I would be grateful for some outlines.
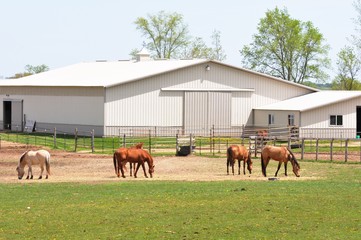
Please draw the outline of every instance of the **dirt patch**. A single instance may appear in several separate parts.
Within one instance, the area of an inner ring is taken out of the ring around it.
[[[65,152],[57,150],[47,149],[51,154],[51,176],[46,180],[18,180],[16,169],[21,154],[28,149],[36,150],[40,147],[31,147],[14,143],[10,143],[2,141],[0,152],[0,183],[49,182],[70,182],[93,183],[124,181],[133,181],[146,180],[140,168],[138,174],[138,178],[130,177],[128,172],[125,179],[116,177],[113,165],[113,160],[111,155],[104,155],[84,153]],[[226,158],[210,158],[193,156],[179,157],[154,157],[155,169],[154,177],[147,180],[196,181],[217,181],[232,180],[236,181],[243,180],[268,180],[268,178],[263,177],[261,173],[260,161],[256,159],[254,161],[252,174],[241,175],[237,175],[238,167],[235,166],[236,175],[227,175],[226,170]],[[293,174],[289,166],[289,176],[285,177],[283,173],[283,167],[280,171],[280,179],[284,180],[307,179],[316,179],[317,177],[309,176],[311,177],[304,176],[300,178],[296,178]],[[33,167],[34,178],[38,178],[40,171],[38,166]],[[276,162],[269,164],[270,173],[276,170]]]

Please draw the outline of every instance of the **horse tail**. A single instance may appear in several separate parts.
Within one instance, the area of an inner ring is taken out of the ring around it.
[[[117,173],[117,162],[116,153],[114,153],[113,156],[113,162],[116,175]]]
[[[50,170],[50,154],[48,154],[45,161],[47,173],[50,175],[51,175]]]
[[[265,164],[263,160],[263,154],[261,151],[261,162],[262,172],[263,176],[266,176],[265,169]]]
[[[232,156],[232,152],[233,154],[232,149],[232,147],[229,147],[227,150],[227,166],[231,166]]]

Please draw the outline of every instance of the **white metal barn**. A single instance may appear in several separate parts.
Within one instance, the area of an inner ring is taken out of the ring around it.
[[[263,106],[254,108],[255,120],[255,124],[263,126],[272,125],[281,125],[279,126],[294,125],[299,126],[300,132],[300,137],[315,138],[354,138],[361,135],[361,91],[321,91],[305,95]]]
[[[140,56],[137,61],[91,62],[77,64],[18,79],[12,79],[0,80],[0,92],[3,102],[0,106],[0,118],[3,122],[0,128],[23,131],[25,121],[31,120],[36,121],[36,128],[52,129],[56,127],[58,131],[73,133],[76,127],[80,131],[90,131],[94,129],[96,135],[118,135],[121,129],[133,127],[146,128],[151,127],[179,129],[189,132],[201,129],[207,133],[212,126],[219,128],[236,128],[245,125],[263,124],[265,119],[260,112],[259,107],[319,91],[308,87],[215,61],[205,60],[151,60],[146,56]]]

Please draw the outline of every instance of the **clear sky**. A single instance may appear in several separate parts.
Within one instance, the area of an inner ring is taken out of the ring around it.
[[[241,58],[239,51],[245,45],[251,43],[252,37],[257,31],[257,25],[267,10],[272,10],[276,7],[287,8],[291,17],[303,21],[311,21],[326,38],[326,43],[331,46],[330,57],[335,68],[337,52],[348,43],[348,39],[354,32],[355,25],[353,20],[357,15],[353,4],[354,0],[235,0],[132,0],[128,1],[114,0],[0,0],[0,78],[5,78],[24,71],[27,64],[34,65],[44,64],[53,69],[85,61],[130,59],[129,53],[132,49],[141,47],[144,40],[134,23],[137,17],[145,17],[149,14],[155,14],[162,10],[169,12],[176,12],[182,14],[192,36],[202,37],[207,44],[212,45],[210,37],[214,29],[221,31],[221,43],[228,58],[223,62],[236,66],[241,66]],[[328,72],[333,78],[336,69]]]

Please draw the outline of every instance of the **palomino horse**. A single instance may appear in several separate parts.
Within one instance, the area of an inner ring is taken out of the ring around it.
[[[245,164],[247,161],[247,168],[250,174],[251,174],[252,168],[252,162],[250,153],[247,149],[246,147],[242,146],[235,145],[231,145],[227,150],[227,174],[229,174],[229,166],[231,166],[233,175],[234,175],[234,166],[236,158],[238,161],[238,173],[240,176],[240,162],[243,161],[243,171],[244,175],[246,174],[245,169]]]
[[[274,160],[279,161],[278,167],[274,177],[276,177],[281,166],[284,162],[285,174],[287,177],[287,165],[288,161],[290,161],[293,167],[293,171],[296,176],[300,178],[300,166],[295,157],[293,153],[288,148],[284,147],[277,147],[268,145],[263,148],[263,149],[261,153],[261,160],[262,172],[265,177],[266,177],[266,169],[270,159]]]
[[[125,179],[124,170],[123,168],[127,162],[134,163],[132,164],[138,163],[137,167],[134,174],[135,179],[140,166],[142,166],[145,177],[148,178],[148,177],[145,170],[144,162],[147,162],[149,168],[149,172],[151,178],[153,176],[154,170],[153,159],[150,154],[146,151],[142,149],[130,148],[120,148],[115,151],[115,152],[113,156],[113,161],[116,175],[120,178],[120,174],[119,170],[121,171],[123,179],[124,177]]]
[[[18,173],[18,177],[19,181],[23,177],[25,172],[24,169],[25,166],[28,165],[28,174],[26,179],[33,179],[32,166],[33,165],[40,165],[41,171],[39,178],[41,180],[44,169],[44,165],[46,166],[46,170],[47,174],[46,175],[46,179],[48,179],[48,173],[50,176],[50,154],[49,152],[45,150],[41,150],[35,151],[28,150],[21,155],[17,169],[16,169]]]

